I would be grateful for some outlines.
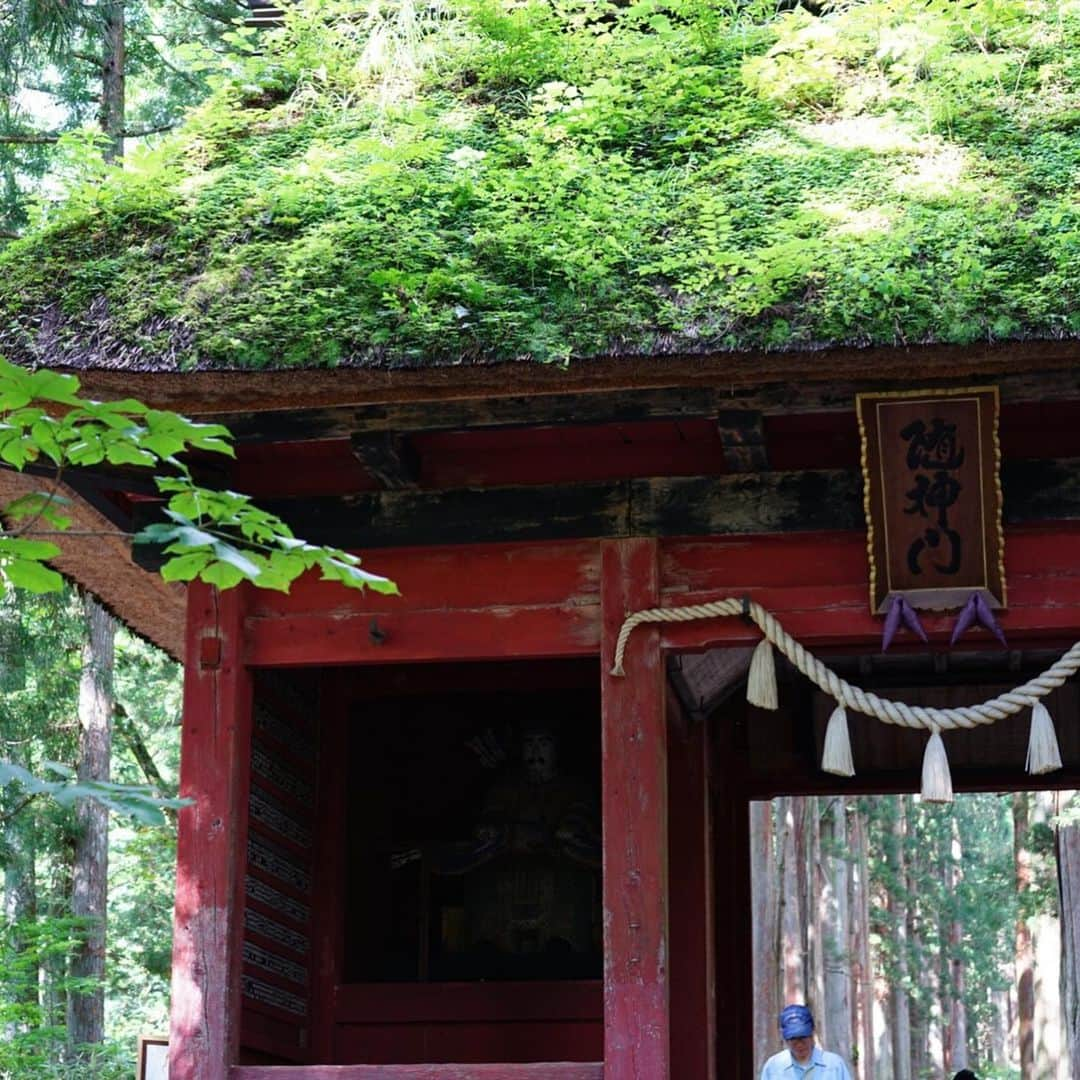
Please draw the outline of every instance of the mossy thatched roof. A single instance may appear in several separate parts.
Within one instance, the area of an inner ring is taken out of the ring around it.
[[[857,346],[1070,338],[1080,333],[1080,1],[1068,0],[850,0],[817,13],[694,0],[368,0],[307,0],[159,149],[72,183],[44,226],[0,253],[0,351],[19,360],[139,370],[449,364]]]

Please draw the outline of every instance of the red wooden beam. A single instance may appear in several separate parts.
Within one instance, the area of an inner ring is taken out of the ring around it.
[[[387,614],[330,614],[248,619],[246,629],[244,661],[253,666],[312,664],[381,664],[437,661],[575,657],[596,654],[599,644],[599,606],[564,605],[518,608],[498,606],[467,610],[422,611]]]
[[[364,557],[363,568],[393,579],[402,591],[400,597],[343,589],[339,583],[321,581],[315,573],[298,580],[288,594],[266,590],[257,591],[252,598],[250,615],[262,617],[328,613],[376,614],[454,608],[474,609],[490,606],[539,606],[556,603],[595,604],[599,602],[599,545],[594,541],[555,541],[543,543],[512,543],[383,549]]]
[[[604,1074],[607,1080],[668,1080],[671,1076],[668,940],[666,701],[664,672],[656,629],[643,628],[627,650],[627,678],[613,678],[602,664],[602,728],[605,1041]],[[658,545],[654,539],[637,539],[606,543],[602,558],[603,653],[608,656],[626,613],[656,604],[659,599]]]
[[[498,1064],[355,1065],[351,1066],[252,1066],[234,1067],[229,1074],[229,1080],[603,1080],[606,1071],[602,1063],[559,1063]]]
[[[224,1080],[237,1056],[244,858],[246,834],[252,691],[249,674],[239,658],[246,589],[238,588],[220,595],[217,590],[195,582],[189,587],[181,771],[180,795],[194,801],[179,812],[176,897],[175,902],[169,1075],[174,1080]]]
[[[880,640],[883,620],[870,614],[868,600],[865,537],[859,532],[684,540],[663,543],[664,588],[662,606],[673,607],[746,594],[767,608],[807,647],[865,646]],[[1009,608],[998,617],[1006,636],[1014,642],[1068,642],[1080,634],[1080,568],[1075,559],[1080,530],[1076,523],[1063,523],[1055,528],[1035,527],[1010,530],[1005,537]],[[692,650],[722,645],[748,645],[760,640],[759,631],[736,617],[664,625],[661,636],[664,649]],[[925,613],[920,616],[932,643],[948,643],[956,615]],[[984,631],[974,630],[962,639],[963,644],[991,647],[993,639]]]

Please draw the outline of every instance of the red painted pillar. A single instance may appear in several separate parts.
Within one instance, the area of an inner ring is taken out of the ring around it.
[[[645,626],[633,632],[625,657],[625,678],[610,676],[614,640],[627,613],[659,603],[658,545],[654,539],[634,539],[605,543],[602,562],[602,744],[603,832],[605,1080],[671,1080],[668,960],[667,753],[664,674],[657,630]]]
[[[226,1080],[229,1067],[238,1059],[239,991],[252,699],[249,671],[241,663],[245,586],[219,594],[217,590],[195,582],[189,587],[180,794],[195,801],[179,813],[176,896],[174,922],[169,1080]]]
[[[710,741],[705,717],[677,718],[682,706],[669,695],[669,733],[670,917],[672,1073],[679,1080],[712,1080],[716,1075],[715,966],[712,811],[710,795]]]

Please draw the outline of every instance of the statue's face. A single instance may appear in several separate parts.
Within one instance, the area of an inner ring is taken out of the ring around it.
[[[556,774],[557,752],[556,742],[552,733],[544,731],[532,731],[524,733],[522,741],[522,761],[527,778],[533,783],[552,781]]]

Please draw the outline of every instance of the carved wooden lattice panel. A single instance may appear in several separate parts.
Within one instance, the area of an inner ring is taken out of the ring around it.
[[[241,990],[242,998],[242,1045],[284,1060],[305,1061],[310,1038],[312,907],[312,851],[316,806],[316,768],[318,749],[317,709],[306,689],[303,695],[285,674],[261,673],[256,677],[250,765],[247,856],[245,871]]]

